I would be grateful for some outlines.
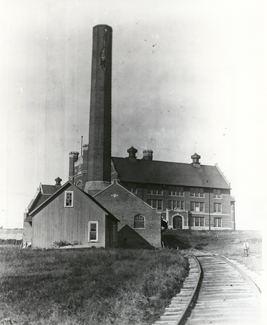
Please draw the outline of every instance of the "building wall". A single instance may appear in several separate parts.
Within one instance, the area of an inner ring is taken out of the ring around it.
[[[106,248],[114,248],[118,246],[118,238],[117,234],[118,232],[118,228],[117,226],[118,222],[109,218],[106,215],[106,227],[105,238]]]
[[[163,213],[169,224],[172,228],[172,219],[175,214],[179,214],[184,217],[183,229],[198,229],[196,230],[213,228],[217,230],[222,229],[234,229],[234,210],[231,206],[232,197],[229,189],[221,189],[221,198],[213,198],[213,189],[203,187],[204,197],[194,197],[190,195],[190,187],[183,187],[184,191],[184,196],[174,195],[169,195],[169,190],[174,190],[183,186],[170,186],[166,185],[131,183],[123,182],[122,184],[130,191],[146,202],[150,200],[162,200],[162,208],[156,211]],[[169,209],[168,200],[179,201],[184,201],[184,209],[180,209],[178,208],[173,210]],[[191,202],[204,202],[204,211],[202,212],[191,211]],[[204,226],[192,226],[192,222],[189,221],[196,217],[204,217],[205,219]],[[218,203],[222,204],[222,212],[214,212],[214,203]],[[215,227],[214,218],[222,218],[221,227]],[[163,192],[161,194],[151,194],[147,192],[152,189],[159,190]],[[184,212],[188,212],[188,218]]]
[[[128,191],[118,184],[114,183],[103,191],[97,194],[94,198],[98,201],[110,211],[114,216],[120,220],[118,227],[119,233],[122,228],[127,225],[137,233],[143,238],[151,245],[155,247],[161,247],[161,217],[159,213],[158,213],[144,202]],[[143,215],[145,218],[145,229],[136,229],[134,226],[134,217],[139,214]],[[127,231],[128,236],[133,236],[133,238],[128,238],[127,241],[135,242],[136,238],[133,232]],[[119,239],[121,244],[121,238],[117,238]]]
[[[26,243],[31,243],[32,241],[32,224],[29,222],[24,221],[23,224],[23,241],[24,243],[28,242]]]
[[[83,245],[99,247],[106,247],[106,237],[105,233],[106,227],[106,214],[97,204],[92,201],[76,188],[73,185],[66,189],[74,192],[74,207],[64,207],[64,192],[57,197],[33,217],[33,234],[32,245],[36,248],[48,248],[53,246],[54,242],[58,242],[62,240],[66,241],[72,244],[76,242]],[[88,242],[88,221],[98,221],[98,242]]]

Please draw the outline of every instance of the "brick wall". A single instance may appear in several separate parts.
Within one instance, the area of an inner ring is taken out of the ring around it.
[[[120,246],[131,245],[132,248],[136,242],[135,248],[145,247],[145,242],[142,240],[138,240],[136,233],[142,237],[148,244],[157,247],[161,247],[161,215],[144,202],[117,183],[114,183],[93,197],[98,201],[116,217],[121,221],[118,224],[119,235],[118,238]],[[140,214],[145,217],[145,228],[141,229],[135,228],[134,217]],[[127,224],[133,231],[132,231],[127,228],[121,231]]]
[[[183,216],[183,229],[191,228],[189,229],[209,229],[209,219],[210,221],[210,226],[213,230],[214,224],[214,218],[218,217],[222,218],[222,227],[214,227],[217,229],[233,229],[234,227],[233,221],[234,217],[233,212],[231,214],[231,197],[230,190],[224,189],[220,192],[222,192],[221,198],[213,198],[213,189],[208,188],[204,188],[204,197],[194,197],[190,196],[190,187],[184,187],[184,196],[169,195],[169,189],[167,185],[146,184],[132,183],[122,183],[131,192],[131,188],[137,196],[146,202],[150,199],[155,200],[163,200],[162,210],[158,210],[159,213],[164,212],[168,218],[169,226],[172,226],[172,217],[176,214]],[[167,214],[165,209],[168,209],[168,200],[184,201],[184,210],[170,210]],[[205,218],[205,224],[203,227],[197,226],[197,227],[188,225],[190,216],[192,217],[196,216]],[[204,202],[204,212],[198,213],[200,212],[190,211],[190,202]],[[214,203],[222,203],[222,212],[214,212]],[[163,194],[148,194],[148,188],[161,190]],[[185,212],[189,213],[188,218]]]

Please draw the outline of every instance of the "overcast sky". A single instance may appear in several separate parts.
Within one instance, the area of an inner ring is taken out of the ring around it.
[[[1,157],[1,212],[0,227],[22,227],[23,212],[33,197],[39,184],[55,184],[54,179],[59,176],[65,182],[68,178],[68,155],[70,151],[80,151],[80,137],[84,136],[84,143],[88,142],[88,130],[91,74],[92,28],[98,24],[109,24],[113,29],[112,116],[112,156],[127,157],[127,149],[132,145],[138,149],[138,158],[142,158],[143,149],[153,149],[155,160],[191,163],[191,155],[197,152],[201,157],[201,163],[207,165],[217,164],[231,183],[232,193],[236,199],[237,229],[261,229],[266,213],[265,192],[266,134],[264,97],[266,90],[266,24],[266,1],[188,0],[127,0],[90,0],[0,0],[0,70],[1,137],[0,141]]]

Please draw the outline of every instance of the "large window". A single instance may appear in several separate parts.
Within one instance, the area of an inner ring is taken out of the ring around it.
[[[145,217],[139,214],[135,216],[134,219],[134,228],[142,229],[145,228]]]
[[[205,225],[205,218],[203,217],[192,217],[194,218],[190,218],[190,226],[199,227],[204,227]]]
[[[94,241],[98,241],[98,222],[96,221],[89,221],[88,234],[88,239],[90,242]]]
[[[217,189],[213,189],[213,198],[217,198],[221,199],[222,197],[221,190]]]
[[[222,227],[222,218],[214,218],[214,227]]]
[[[222,204],[220,203],[214,203],[214,212],[222,212]]]
[[[65,191],[64,202],[64,207],[73,207],[73,191]]]
[[[190,202],[190,211],[200,212],[204,212],[204,202]]]
[[[175,210],[177,209],[184,210],[184,201],[170,200],[168,200],[168,209],[171,210]]]
[[[200,197],[204,198],[204,189],[202,188],[190,188],[190,196],[193,197]]]
[[[149,199],[147,201],[150,206],[159,210],[162,210],[163,206],[163,200]]]

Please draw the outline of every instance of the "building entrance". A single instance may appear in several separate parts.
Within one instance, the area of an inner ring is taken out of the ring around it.
[[[182,229],[182,217],[180,216],[174,216],[173,219],[173,229]]]

